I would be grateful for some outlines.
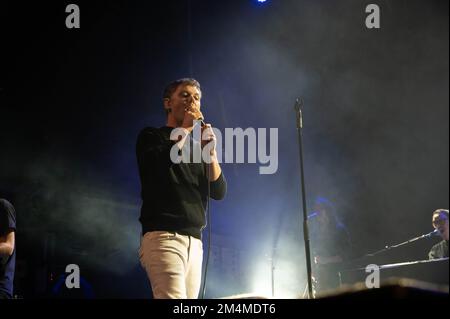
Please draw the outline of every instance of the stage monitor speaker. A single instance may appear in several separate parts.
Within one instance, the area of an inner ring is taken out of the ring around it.
[[[350,300],[354,301],[359,300],[388,299],[425,299],[448,300],[449,296],[449,287],[446,285],[438,285],[406,278],[389,278],[381,284],[379,288],[368,289],[363,281],[352,285],[346,285],[334,290],[319,295],[314,299],[325,300]],[[270,297],[261,295],[248,293],[229,296],[220,299],[271,299]],[[300,294],[296,299],[304,299]]]
[[[368,289],[364,282],[343,286],[333,291],[328,292],[316,297],[316,299],[334,299],[339,300],[350,299],[354,300],[363,299],[394,299],[429,298],[448,299],[449,295],[449,287],[446,285],[438,285],[407,278],[390,278],[382,283],[379,288],[374,288]]]

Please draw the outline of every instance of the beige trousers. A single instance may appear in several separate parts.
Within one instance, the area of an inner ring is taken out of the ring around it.
[[[141,265],[145,269],[153,290],[153,295],[155,299],[197,299],[200,290],[203,252],[202,241],[194,237],[182,235],[174,232],[160,231],[153,231],[145,233],[141,240],[141,245],[139,250],[139,254]]]

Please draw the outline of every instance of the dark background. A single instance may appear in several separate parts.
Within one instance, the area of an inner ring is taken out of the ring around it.
[[[52,291],[68,263],[80,264],[82,276],[92,285],[95,297],[142,298],[150,294],[146,277],[138,264],[140,187],[134,149],[137,135],[144,126],[162,126],[165,122],[161,99],[163,87],[173,79],[191,76],[201,81],[203,92],[202,109],[208,122],[219,128],[279,128],[279,163],[276,175],[259,175],[259,164],[222,164],[230,188],[225,201],[212,203],[212,237],[224,260],[236,266],[225,281],[218,262],[210,262],[207,296],[213,297],[259,290],[266,293],[271,279],[270,258],[274,249],[276,291],[291,296],[302,292],[306,283],[301,214],[301,193],[294,102],[300,95],[304,100],[304,144],[306,192],[309,208],[317,195],[328,198],[352,237],[354,258],[431,231],[431,214],[436,208],[449,208],[449,129],[448,0],[371,1],[381,7],[381,29],[365,28],[365,6],[372,2],[349,0],[342,1],[272,0],[262,4],[253,1],[168,0],[164,1],[75,1],[81,12],[81,29],[67,29],[65,25],[67,1],[4,1],[0,6],[2,49],[0,80],[0,194],[15,205],[18,219],[16,293],[24,298],[60,296],[61,292]],[[378,264],[425,259],[430,248],[439,238],[419,241],[370,261]],[[422,278],[404,267],[401,276]]]

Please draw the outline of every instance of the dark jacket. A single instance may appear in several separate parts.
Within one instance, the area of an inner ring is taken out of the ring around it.
[[[208,193],[208,181],[206,173],[206,163],[184,163],[174,164],[170,158],[170,151],[175,143],[170,140],[170,133],[173,128],[167,127],[160,128],[146,128],[141,131],[137,139],[136,152],[141,183],[141,191],[142,203],[140,220],[143,234],[149,231],[175,231],[181,234],[188,235],[201,239],[201,231],[206,225],[205,212]],[[226,182],[223,172],[216,181],[210,183],[210,197],[217,200],[223,199],[226,192]]]

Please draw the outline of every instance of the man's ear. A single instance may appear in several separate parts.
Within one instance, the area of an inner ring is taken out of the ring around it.
[[[170,104],[170,99],[168,98],[164,98],[163,100],[164,110],[165,108],[166,112],[170,112],[169,110],[171,109]]]
[[[164,98],[163,101],[164,107],[166,108],[170,108],[170,99],[168,98]]]

